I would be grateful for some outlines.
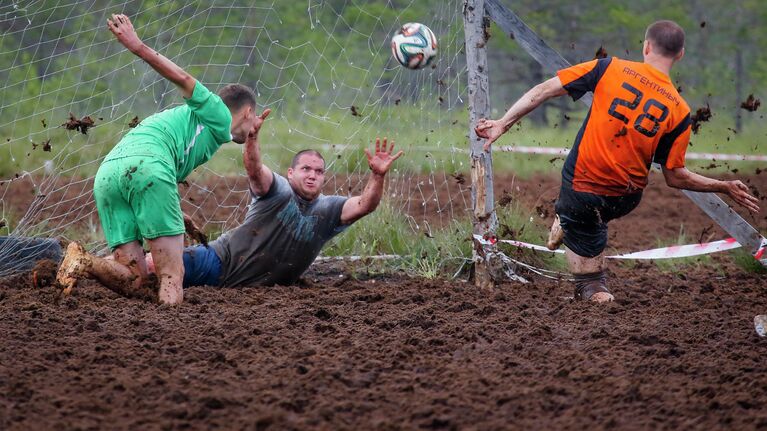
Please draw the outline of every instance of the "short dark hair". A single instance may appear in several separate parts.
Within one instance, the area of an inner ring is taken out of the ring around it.
[[[254,91],[247,86],[240,84],[230,84],[219,90],[218,95],[229,109],[233,113],[237,112],[247,105],[254,109],[256,108],[256,96]]]
[[[646,31],[645,39],[650,41],[654,47],[658,49],[659,53],[665,57],[675,57],[684,49],[685,35],[684,30],[675,22],[668,20],[662,20],[654,23],[649,26]]]
[[[291,164],[291,168],[295,168],[298,163],[299,157],[306,154],[310,155],[313,155],[319,157],[323,162],[323,164],[325,164],[325,160],[321,154],[317,151],[312,149],[306,149],[299,151],[293,158]]]

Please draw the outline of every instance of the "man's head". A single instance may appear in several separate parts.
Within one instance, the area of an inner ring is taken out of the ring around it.
[[[312,200],[318,197],[324,184],[325,174],[325,161],[321,154],[315,150],[307,149],[299,152],[294,156],[291,165],[287,172],[287,178],[292,188],[298,195],[307,200]]]
[[[649,26],[646,31],[643,51],[645,56],[652,54],[658,55],[674,61],[680,60],[684,53],[685,32],[679,25],[672,21],[666,20],[662,20],[654,23]]]
[[[245,142],[246,137],[252,126],[255,114],[256,104],[256,97],[254,91],[248,87],[240,84],[231,84],[222,88],[218,93],[219,96],[229,109],[232,115],[232,119],[231,132],[234,142],[241,144]]]

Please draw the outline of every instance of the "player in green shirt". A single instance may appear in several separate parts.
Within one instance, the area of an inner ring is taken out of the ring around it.
[[[102,258],[90,255],[76,242],[70,243],[58,272],[57,280],[67,294],[81,278],[95,278],[114,291],[135,289],[149,280],[141,241],[146,240],[152,252],[159,284],[160,303],[177,304],[183,301],[182,283],[184,271],[182,258],[184,225],[185,218],[181,211],[177,183],[183,181],[193,169],[210,159],[222,144],[231,141],[244,143],[248,135],[256,133],[269,113],[268,108],[260,115],[256,114],[255,94],[250,88],[237,84],[226,86],[216,95],[171,61],[146,45],[141,41],[127,16],[119,14],[106,21],[109,28],[121,44],[146,62],[162,76],[178,86],[185,100],[185,105],[163,111],[147,118],[125,136],[104,159],[94,179],[94,194],[101,223],[109,246],[113,251],[112,258]]]

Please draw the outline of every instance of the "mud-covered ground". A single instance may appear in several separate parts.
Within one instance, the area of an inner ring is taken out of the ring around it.
[[[235,429],[521,429],[646,428],[749,429],[767,427],[767,370],[764,366],[767,343],[753,332],[752,317],[767,310],[764,277],[734,273],[723,276],[711,270],[676,276],[621,269],[611,280],[618,302],[604,306],[571,302],[569,286],[541,280],[530,285],[506,284],[487,294],[465,282],[409,279],[404,276],[353,279],[343,273],[313,275],[305,286],[233,289],[194,288],[187,291],[187,301],[175,309],[118,297],[90,283],[57,303],[51,288],[34,288],[22,280],[3,287],[0,299],[0,429],[174,429],[215,427]]]
[[[232,289],[189,288],[184,305],[174,308],[118,297],[97,284],[85,283],[69,297],[59,298],[42,268],[34,286],[28,274],[0,280],[0,429],[586,429],[767,429],[767,339],[759,338],[753,328],[753,315],[767,312],[767,276],[743,272],[728,259],[713,258],[710,265],[690,267],[678,273],[662,273],[654,265],[612,266],[610,284],[618,300],[605,306],[573,302],[570,285],[540,278],[527,285],[508,283],[484,293],[462,280],[416,280],[405,274],[372,275],[359,267],[321,266],[314,268],[300,286]],[[622,251],[636,250],[677,238],[681,223],[692,239],[720,239],[724,235],[679,193],[653,184],[636,212],[611,226],[611,243]],[[529,179],[521,189],[533,191],[516,197],[532,208],[542,204],[541,214],[556,196],[556,178]],[[767,175],[748,177],[757,190],[766,195]],[[765,213],[748,219],[765,232]]]

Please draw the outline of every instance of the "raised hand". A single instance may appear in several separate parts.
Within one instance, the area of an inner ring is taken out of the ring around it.
[[[759,199],[751,195],[747,186],[742,182],[738,180],[733,180],[731,181],[727,181],[727,194],[738,203],[753,213],[757,213],[761,210],[758,205]]]
[[[106,20],[108,27],[122,45],[123,45],[129,50],[135,53],[140,48],[143,43],[137,34],[129,18],[123,14],[113,14],[111,19]]]
[[[271,113],[271,109],[267,108],[259,115],[254,117],[254,121],[247,137],[256,137],[265,120]]]
[[[488,151],[491,145],[509,129],[499,120],[488,120],[483,118],[478,121],[475,131],[478,136],[487,140],[483,146],[484,151]]]
[[[388,143],[388,139],[385,137],[382,145],[380,138],[376,138],[375,145],[375,153],[371,155],[370,151],[366,148],[365,151],[371,171],[375,174],[380,175],[385,175],[388,171],[394,161],[404,154],[401,150],[392,157],[392,153],[394,149],[394,140],[389,147]]]

